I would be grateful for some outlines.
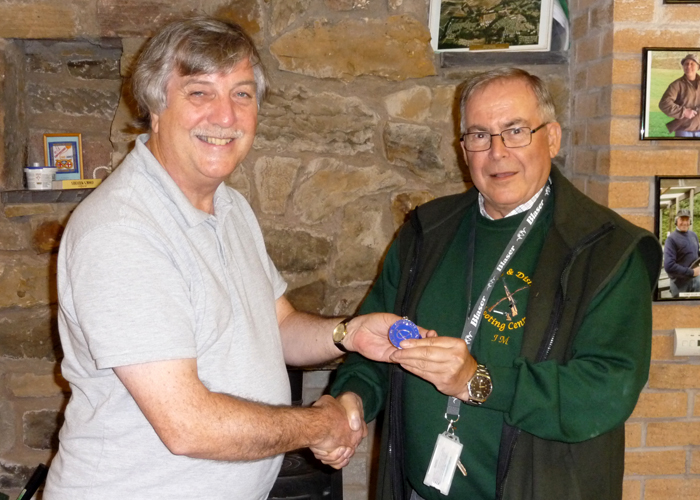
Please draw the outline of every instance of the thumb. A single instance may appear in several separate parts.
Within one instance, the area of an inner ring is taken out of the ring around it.
[[[359,431],[361,428],[361,421],[359,415],[356,411],[353,411],[349,416],[349,425],[352,431]]]

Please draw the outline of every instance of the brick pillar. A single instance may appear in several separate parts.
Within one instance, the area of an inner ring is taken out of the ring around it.
[[[635,41],[630,40],[630,32],[638,32],[640,26],[655,23],[654,0],[572,0],[571,5],[572,33],[573,37],[571,66],[573,111],[572,119],[574,164],[573,168],[574,180],[577,186],[598,202],[615,209],[629,220],[649,230],[653,230],[653,177],[655,173],[651,167],[659,153],[650,154],[651,142],[639,140],[642,72],[641,66],[642,46],[650,46],[650,40],[638,35]],[[657,46],[665,44],[660,40]]]
[[[698,175],[698,153],[700,143],[693,141],[640,141],[642,86],[642,51],[644,47],[700,47],[700,37],[697,28],[700,17],[700,5],[666,5],[660,0],[570,0],[573,37],[571,66],[572,88],[572,175],[577,186],[597,201],[612,208],[631,221],[650,230],[654,230],[654,175]],[[689,358],[673,356],[673,329],[679,327],[699,327],[700,317],[697,302],[688,301],[680,303],[654,303],[652,358],[649,380],[632,415],[626,424],[626,443],[624,500],[654,500],[697,498],[700,481],[700,455],[695,449],[700,441],[700,399],[697,394],[700,383],[700,366]]]

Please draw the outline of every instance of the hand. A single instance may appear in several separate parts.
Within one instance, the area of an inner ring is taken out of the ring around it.
[[[346,392],[339,395],[337,400],[346,410],[348,425],[353,431],[361,431],[362,439],[367,436],[367,426],[364,420],[363,404],[361,398],[357,395],[351,392]],[[317,447],[312,447],[311,450],[317,459],[326,464],[338,469],[345,467],[349,463],[349,459],[354,455],[357,446],[350,448],[350,447],[341,446],[332,450],[328,450]]]
[[[367,427],[363,418],[362,400],[356,394],[348,392],[340,395],[337,400],[327,395],[322,396],[313,406],[326,410],[330,415],[325,417],[324,425],[328,426],[328,435],[321,441],[309,447],[319,461],[338,469],[344,467],[348,464],[358,445],[367,434]]]
[[[470,353],[464,340],[460,338],[442,337],[431,334],[428,338],[405,340],[401,342],[402,349],[391,354],[390,360],[399,364],[408,371],[433,384],[441,393],[464,400],[468,398],[467,383],[476,372],[476,361]]]
[[[693,268],[693,276],[696,277],[700,275],[700,267],[697,267]]]
[[[682,118],[688,119],[692,119],[693,118],[697,115],[697,111],[694,110],[689,108],[683,108]]]
[[[348,350],[356,351],[371,360],[383,362],[391,362],[390,355],[399,350],[390,343],[388,331],[392,324],[401,319],[398,315],[387,313],[372,313],[354,318],[347,324],[348,334],[343,343]],[[431,335],[437,335],[435,331],[431,332],[419,326],[419,334],[424,338]]]

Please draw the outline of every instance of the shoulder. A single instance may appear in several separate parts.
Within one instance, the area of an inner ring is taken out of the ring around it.
[[[418,220],[422,229],[423,233],[427,233],[438,230],[443,226],[456,220],[460,221],[467,210],[477,202],[478,191],[473,187],[466,192],[447,196],[435,199],[416,208],[411,216]]]
[[[598,228],[605,224],[612,224],[614,228],[636,239],[641,236],[653,236],[650,232],[629,222],[613,210],[598,203],[586,195],[577,188],[557,169],[553,167],[552,172],[555,208],[555,221],[559,226],[571,228],[574,237],[580,234],[585,234]]]
[[[69,219],[62,241],[67,245],[76,245],[87,237],[96,236],[102,241],[117,241],[126,235],[142,234],[149,239],[168,239],[164,233],[172,230],[172,212],[163,202],[164,197],[155,184],[151,182],[137,161],[130,156],[99,186],[80,203]]]
[[[675,89],[687,82],[685,76],[682,76],[677,79],[673,81],[669,84],[668,89]]]
[[[636,248],[640,250],[648,269],[649,275],[655,280],[661,265],[661,248],[658,239],[650,232],[633,224],[609,208],[599,204],[580,191],[554,167],[552,171],[555,208],[553,224],[570,249],[587,243],[589,239],[604,232],[606,236],[600,239],[600,246],[614,252],[622,261]]]
[[[466,213],[477,201],[477,190],[473,188],[466,192],[439,198],[418,207],[412,211],[407,222],[400,229],[396,242],[397,251],[400,262],[405,263],[410,256],[415,259],[422,255],[432,259],[438,257],[447,244],[451,241]]]

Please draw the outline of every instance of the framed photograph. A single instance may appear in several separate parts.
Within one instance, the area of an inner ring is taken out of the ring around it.
[[[550,51],[553,8],[553,0],[522,0],[515,2],[504,0],[477,1],[472,0],[430,0],[429,26],[431,34],[431,45],[435,51],[466,51],[485,50],[508,51]]]
[[[700,89],[693,83],[695,79],[700,78],[700,47],[688,48],[643,48],[643,87],[640,138],[644,140],[700,140]]]
[[[44,134],[44,143],[45,165],[57,168],[56,175],[56,180],[61,180],[82,179],[83,165],[81,134]]]
[[[655,300],[700,300],[700,252],[698,248],[698,234],[700,234],[700,176],[674,177],[656,176],[656,215],[655,232],[664,249],[663,265],[657,287]]]

